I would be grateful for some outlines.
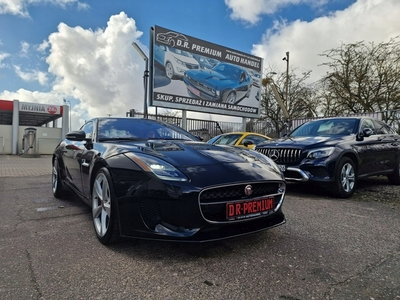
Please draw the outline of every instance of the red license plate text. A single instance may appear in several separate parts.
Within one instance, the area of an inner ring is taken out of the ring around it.
[[[250,201],[232,202],[226,204],[226,218],[229,220],[235,220],[248,218],[260,216],[269,214],[274,208],[274,197],[268,197]]]

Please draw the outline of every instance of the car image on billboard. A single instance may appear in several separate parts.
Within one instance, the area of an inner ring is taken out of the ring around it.
[[[242,68],[232,64],[226,63],[220,63],[210,70],[205,70],[201,69],[197,70],[190,70],[186,71],[183,79],[187,87],[189,95],[202,99],[221,102],[231,104],[235,104],[245,97],[249,99],[252,90],[253,80],[251,76]]]

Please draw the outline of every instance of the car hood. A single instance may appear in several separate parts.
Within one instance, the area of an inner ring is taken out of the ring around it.
[[[228,180],[232,182],[273,180],[280,181],[284,180],[283,175],[274,162],[267,157],[253,150],[232,146],[212,145],[200,142],[190,141],[177,141],[155,140],[146,142],[132,142],[102,143],[99,147],[98,157],[101,157],[110,163],[115,162],[114,158],[120,155],[125,155],[129,157],[130,153],[137,154],[139,153],[159,158],[169,163],[179,169],[190,177],[193,182],[200,181],[207,185],[222,184]]]
[[[204,82],[208,85],[212,84],[217,86],[224,85],[229,85],[233,83],[234,81],[229,77],[213,70],[190,70],[185,72],[193,79],[200,82]]]
[[[330,136],[296,137],[285,137],[278,139],[266,141],[258,144],[256,148],[269,147],[269,148],[274,147],[280,147],[301,148],[311,146],[316,147],[324,145],[325,146],[330,146],[337,145],[339,142],[347,140],[354,139],[354,135],[350,136]]]
[[[138,143],[128,142],[113,143],[109,145],[107,150],[108,154],[115,153],[133,152],[135,153],[140,152],[149,155],[158,157],[176,166],[192,166],[216,164],[227,163],[246,163],[260,160],[259,159],[258,153],[251,151],[248,149],[232,146],[206,144],[192,141],[188,142],[180,141],[173,141],[156,140],[152,141]]]
[[[179,54],[170,52],[170,55],[186,63],[192,64],[195,65],[199,65],[199,63],[194,58]]]

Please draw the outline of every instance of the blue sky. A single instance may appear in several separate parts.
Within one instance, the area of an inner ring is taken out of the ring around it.
[[[132,41],[138,43],[144,52],[148,53],[150,27],[156,25],[217,44],[262,57],[266,68],[272,68],[283,72],[287,66],[282,60],[286,51],[290,51],[290,68],[299,71],[312,70],[312,79],[316,81],[326,72],[320,65],[323,61],[319,54],[328,49],[339,47],[342,42],[349,43],[363,40],[377,43],[386,41],[400,33],[400,23],[397,18],[400,13],[400,0],[394,0],[100,0],[0,0],[0,90],[0,99],[51,104],[62,104],[62,99],[68,99],[73,105],[72,116],[75,129],[90,117],[108,114],[124,116],[131,107],[142,112],[144,62],[131,45]],[[213,119],[221,119],[217,116],[209,117]]]

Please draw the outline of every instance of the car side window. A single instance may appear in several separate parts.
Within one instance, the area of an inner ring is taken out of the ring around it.
[[[87,123],[82,126],[81,129],[83,131],[86,133],[86,138],[92,138],[93,132],[93,122],[91,121]]]
[[[242,145],[244,141],[251,141],[254,145],[255,143],[255,145],[260,143],[266,141],[266,139],[262,137],[255,135],[247,135],[241,142]]]
[[[236,142],[240,137],[240,135],[234,134],[230,134],[232,135],[227,135],[223,136],[215,142],[215,144],[224,145],[234,145]]]
[[[374,120],[375,125],[377,133],[378,134],[392,134],[394,133],[392,129],[387,125],[383,122],[379,120]]]

